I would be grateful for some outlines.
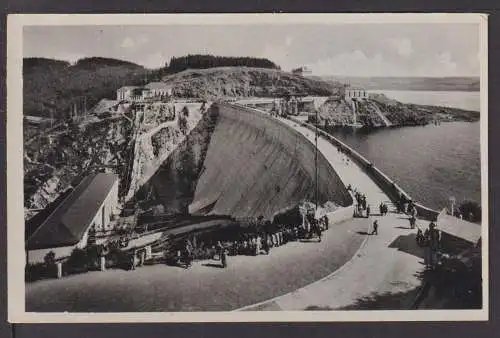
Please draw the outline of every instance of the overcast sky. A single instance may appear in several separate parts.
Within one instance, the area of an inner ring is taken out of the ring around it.
[[[49,57],[73,62],[82,57],[95,56],[109,57],[135,62],[150,68],[160,67],[173,56],[199,53],[228,56],[245,56],[266,57],[278,64],[285,70],[304,65],[309,66],[315,75],[370,76],[479,76],[479,26],[475,24],[428,24],[389,24],[273,25],[194,26],[180,25],[150,26],[30,26],[24,28],[23,51],[25,57]]]

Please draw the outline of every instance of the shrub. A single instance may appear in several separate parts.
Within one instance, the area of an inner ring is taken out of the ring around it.
[[[459,207],[460,212],[462,215],[464,220],[465,219],[474,222],[480,222],[481,220],[481,206],[477,202],[466,200]]]
[[[84,249],[75,248],[68,259],[65,263],[65,267],[64,271],[70,274],[73,273],[78,273],[87,271],[88,267],[88,260],[87,253]]]

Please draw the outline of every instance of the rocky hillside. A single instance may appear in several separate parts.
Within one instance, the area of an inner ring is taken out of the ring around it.
[[[182,97],[201,97],[210,99],[244,97],[270,97],[286,95],[288,93],[301,93],[311,95],[324,96],[328,96],[334,93],[338,90],[338,86],[332,83],[328,83],[320,80],[311,79],[285,72],[277,69],[242,67],[217,67],[219,68],[199,69],[191,69],[163,77],[163,81],[174,84],[174,91],[177,96]]]
[[[367,126],[382,126],[383,122],[380,116],[377,112],[378,111],[394,125],[409,126],[430,124],[435,121],[462,121],[471,122],[478,121],[480,116],[479,112],[463,110],[462,109],[411,104],[402,103],[398,101],[391,99],[381,94],[371,94],[369,99],[356,103],[357,122]],[[320,124],[338,125],[349,124],[353,122],[353,102],[339,98],[337,99],[328,99],[319,109]]]

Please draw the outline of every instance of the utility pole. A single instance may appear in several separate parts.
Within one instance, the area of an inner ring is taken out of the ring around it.
[[[318,205],[318,200],[319,196],[318,187],[318,109],[315,110],[316,115],[316,119],[315,142],[315,192],[315,201],[316,211],[317,213]]]

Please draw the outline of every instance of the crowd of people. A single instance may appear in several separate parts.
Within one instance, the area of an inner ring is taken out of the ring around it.
[[[219,260],[222,267],[227,267],[227,256],[235,256],[239,255],[254,256],[263,254],[268,255],[272,248],[276,248],[284,245],[290,242],[302,240],[311,240],[315,238],[319,242],[321,242],[322,232],[328,229],[328,218],[326,215],[318,219],[315,216],[314,212],[310,211],[305,215],[304,220],[301,224],[292,225],[278,224],[272,224],[268,221],[264,222],[263,226],[250,229],[228,230],[220,232],[206,233],[198,235],[195,241],[193,237],[183,239],[165,250],[166,255],[170,264],[181,266],[188,268],[194,259],[214,259]]]
[[[302,224],[294,225],[273,225],[269,222],[266,222],[264,227],[250,231],[233,232],[224,234],[210,233],[199,236],[195,244],[192,238],[187,238],[173,248],[167,249],[170,253],[170,263],[188,268],[194,259],[216,259],[220,261],[222,267],[227,267],[227,256],[246,255],[256,256],[263,254],[268,255],[272,248],[276,248],[293,241],[317,239],[316,240],[321,243],[322,232],[328,229],[329,224],[327,215],[317,219],[313,212],[308,212]]]

